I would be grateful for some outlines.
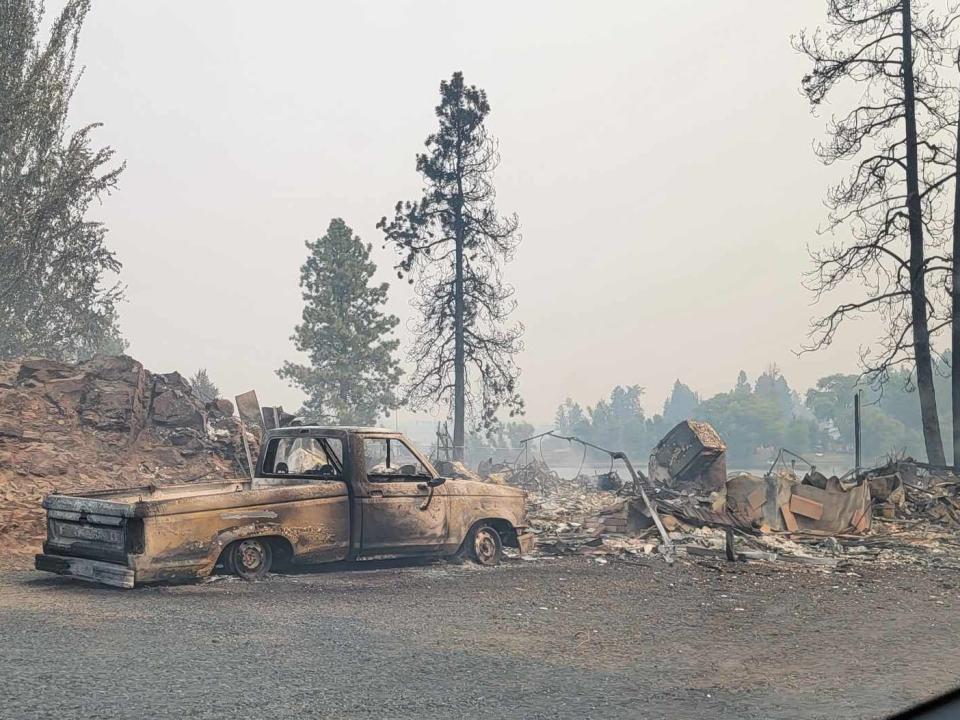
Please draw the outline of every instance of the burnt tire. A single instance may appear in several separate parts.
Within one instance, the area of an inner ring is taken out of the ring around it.
[[[502,554],[503,545],[501,537],[498,531],[490,525],[481,524],[474,527],[467,538],[466,549],[469,556],[473,561],[482,566],[491,567],[499,564]]]
[[[231,547],[225,562],[225,567],[242,579],[250,581],[263,579],[270,571],[273,560],[273,550],[269,541],[262,538],[250,538],[233,543]]]

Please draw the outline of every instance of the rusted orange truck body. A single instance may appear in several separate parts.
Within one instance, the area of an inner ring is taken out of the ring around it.
[[[143,583],[201,578],[220,568],[256,578],[276,566],[412,556],[467,554],[488,565],[497,562],[502,544],[529,551],[533,538],[527,531],[523,492],[516,488],[466,480],[442,478],[426,458],[399,433],[375,428],[289,427],[267,432],[253,479],[96,492],[81,496],[49,495],[44,500],[49,531],[41,554],[36,557],[36,568],[122,587]]]

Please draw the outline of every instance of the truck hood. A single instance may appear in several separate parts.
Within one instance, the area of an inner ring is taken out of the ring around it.
[[[510,486],[463,479],[452,478],[447,480],[442,486],[448,495],[501,497],[508,498],[524,498],[526,494],[522,489]]]

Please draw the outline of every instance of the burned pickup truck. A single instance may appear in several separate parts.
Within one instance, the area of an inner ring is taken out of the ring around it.
[[[201,578],[221,569],[247,579],[257,579],[282,566],[415,556],[464,556],[484,565],[498,564],[504,544],[526,552],[532,547],[533,536],[527,532],[523,491],[511,487],[439,476],[428,460],[398,432],[374,428],[316,427],[287,427],[267,431],[252,479],[96,492],[81,496],[52,494],[43,499],[47,514],[47,539],[35,563],[37,569],[128,588],[141,583]]]

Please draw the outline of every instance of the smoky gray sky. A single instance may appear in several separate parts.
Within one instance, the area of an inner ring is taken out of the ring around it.
[[[499,209],[519,214],[524,242],[505,274],[517,290],[517,317],[526,327],[521,386],[531,422],[546,423],[566,395],[590,405],[619,383],[645,386],[648,412],[657,412],[676,377],[706,395],[731,388],[740,368],[753,377],[774,362],[801,391],[826,372],[854,370],[858,346],[872,338],[868,322],[851,325],[830,351],[796,358],[814,309],[801,283],[809,243],[820,243],[824,188],[837,171],[819,166],[810,146],[827,119],[812,117],[797,88],[808,63],[790,49],[789,35],[822,22],[825,0],[620,2],[496,1],[482,4],[450,1],[304,2],[96,0],[81,37],[80,62],[87,66],[72,108],[76,123],[104,122],[96,137],[129,163],[118,190],[97,211],[122,262],[128,297],[120,315],[131,353],[153,370],[190,372],[204,366],[228,397],[254,386],[263,401],[297,407],[302,396],[278,379],[273,370],[296,355],[289,337],[301,311],[298,278],[307,240],[323,233],[331,217],[341,216],[374,250],[382,279],[392,280],[390,308],[407,325],[411,290],[390,271],[397,257],[382,245],[375,223],[400,199],[415,198],[421,185],[413,161],[434,126],[439,83],[456,71],[487,91],[492,107],[488,126],[500,142],[502,161],[496,176]]]

